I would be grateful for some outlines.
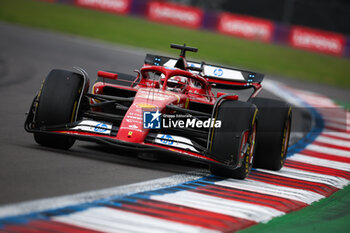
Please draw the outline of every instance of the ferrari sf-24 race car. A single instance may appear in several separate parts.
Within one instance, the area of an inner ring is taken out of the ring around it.
[[[162,157],[173,156],[208,164],[211,172],[216,175],[240,179],[247,177],[253,167],[275,170],[281,169],[286,158],[291,126],[291,107],[283,101],[256,97],[262,88],[263,74],[232,68],[195,62],[186,61],[185,55],[187,51],[197,52],[198,48],[172,44],[171,48],[182,50],[178,59],[162,56],[146,54],[145,63],[135,77],[127,74],[107,71],[98,71],[98,77],[90,93],[88,76],[82,68],[75,68],[76,72],[54,69],[47,76],[32,103],[25,124],[26,131],[34,134],[35,141],[40,145],[68,150],[74,143],[76,139],[96,142],[125,150],[135,151],[142,158],[151,158],[154,154]],[[247,101],[241,101],[231,90],[249,89],[253,90]],[[228,89],[230,93],[219,92],[215,95],[212,90],[213,86]]]

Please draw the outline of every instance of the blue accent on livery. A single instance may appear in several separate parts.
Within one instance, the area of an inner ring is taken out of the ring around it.
[[[223,71],[221,68],[216,68],[213,73],[214,73],[215,76],[220,77],[222,76],[224,72]]]
[[[101,133],[107,131],[108,129],[107,125],[103,123],[100,123],[96,125],[94,129],[95,132],[97,132]]]
[[[152,64],[159,66],[160,66],[161,59],[156,57],[155,58],[154,60],[156,61]]]
[[[173,145],[174,141],[174,138],[170,135],[162,135],[160,141],[162,143],[168,145]]]

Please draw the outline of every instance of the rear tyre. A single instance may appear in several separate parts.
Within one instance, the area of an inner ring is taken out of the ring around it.
[[[291,117],[292,115],[291,106],[284,102],[276,100],[263,98],[254,98],[250,101],[257,106],[259,110],[259,123],[257,131],[257,137],[256,154],[253,163],[253,167],[274,170],[280,170],[284,165],[288,148],[291,126]]]
[[[213,158],[231,167],[214,164],[209,166],[212,174],[220,176],[238,179],[243,179],[247,177],[250,172],[255,151],[255,144],[257,128],[257,108],[254,104],[238,101],[229,101],[225,100],[219,107],[216,119],[221,120],[222,124],[221,128],[215,128],[213,136],[213,141],[211,145],[211,153],[213,154]]]
[[[77,116],[79,99],[83,90],[84,81],[84,77],[79,74],[63,70],[52,70],[48,75],[44,82],[38,95],[38,100],[39,102],[36,110],[35,119],[35,127],[38,128],[46,126],[50,126],[69,123],[75,121]],[[75,139],[67,136],[48,134],[50,133],[34,133],[34,138],[37,143],[44,146],[52,147],[62,149],[68,149],[75,143]]]

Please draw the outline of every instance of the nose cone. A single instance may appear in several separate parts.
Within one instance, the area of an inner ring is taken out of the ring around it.
[[[155,89],[141,88],[136,95],[133,103],[125,115],[123,120],[121,124],[117,135],[117,139],[137,143],[142,143],[146,137],[150,129],[161,129],[161,114],[165,108],[169,104],[176,104],[180,103],[180,96],[176,94],[160,91],[159,89]]]
[[[141,104],[135,103],[133,103],[125,115],[123,120],[118,131],[117,138],[117,139],[136,143],[140,143],[143,142],[148,133],[149,129],[144,129],[143,124],[143,112],[144,110],[142,106],[146,106]]]

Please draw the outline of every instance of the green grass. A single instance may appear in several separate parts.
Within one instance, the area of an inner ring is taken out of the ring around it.
[[[343,106],[347,111],[350,111],[350,102],[341,101],[339,100],[335,100],[336,104]]]
[[[262,233],[281,233],[279,232],[288,233],[327,233],[331,232],[342,233],[346,233],[350,232],[350,186],[347,186],[346,188],[337,192],[328,198],[324,199],[309,206],[299,211],[294,212],[272,220],[266,224],[259,224],[238,232],[240,233],[253,233],[257,232]]]
[[[284,46],[273,45],[226,36],[207,31],[198,31],[155,23],[138,18],[111,14],[60,4],[54,4],[29,0],[0,0],[0,20],[12,22],[35,27],[48,29],[107,41],[171,53],[176,52],[170,50],[169,43],[185,43],[199,48],[199,54],[190,54],[192,58],[260,71],[275,75],[298,78],[315,82],[318,82],[350,88],[350,59],[347,59],[292,49]]]

